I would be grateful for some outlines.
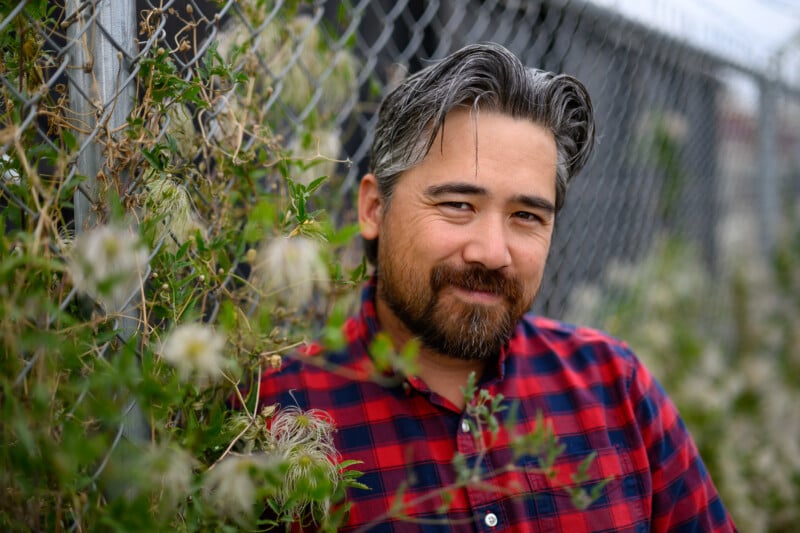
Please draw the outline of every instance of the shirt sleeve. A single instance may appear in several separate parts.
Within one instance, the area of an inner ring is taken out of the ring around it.
[[[635,414],[649,458],[653,489],[651,532],[731,532],[737,530],[723,505],[711,478],[687,429],[676,408],[662,387],[635,357],[635,362],[631,386],[631,397]]]

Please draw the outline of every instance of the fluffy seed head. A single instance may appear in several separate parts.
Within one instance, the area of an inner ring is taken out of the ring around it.
[[[228,365],[228,361],[224,356],[224,350],[226,339],[211,326],[198,323],[190,323],[178,326],[169,334],[161,346],[159,351],[162,359],[176,368],[181,379],[185,382],[195,377],[198,385],[203,386],[220,378]]]
[[[103,306],[109,312],[121,311],[124,305],[140,287],[147,267],[149,252],[142,244],[137,234],[131,228],[114,225],[102,225],[81,234],[76,238],[69,253],[67,266],[73,282],[77,289],[87,294]]]

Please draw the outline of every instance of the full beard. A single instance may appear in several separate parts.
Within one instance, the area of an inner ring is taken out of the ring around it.
[[[407,268],[404,272],[396,272],[391,260],[379,258],[378,295],[424,346],[446,356],[464,360],[486,360],[497,356],[510,338],[518,322],[529,308],[533,298],[525,298],[523,285],[516,279],[478,265],[461,268],[439,265],[432,269],[428,285],[413,277]],[[441,295],[444,290],[452,287],[472,291],[488,292],[502,297],[502,304],[485,304],[464,302],[454,295]]]

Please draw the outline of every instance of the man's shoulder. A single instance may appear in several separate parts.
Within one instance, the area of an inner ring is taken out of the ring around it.
[[[542,335],[549,339],[558,340],[562,340],[569,339],[579,343],[606,343],[614,345],[625,345],[625,342],[603,330],[591,327],[578,325],[563,321],[546,317],[532,313],[527,313],[523,318],[521,322],[523,329],[523,335],[527,332],[532,332],[535,334]]]
[[[601,364],[612,361],[626,365],[638,364],[636,357],[624,341],[600,329],[578,325],[529,313],[523,317],[511,342],[512,350],[526,354],[554,355],[563,360],[579,362],[583,365],[588,364]]]

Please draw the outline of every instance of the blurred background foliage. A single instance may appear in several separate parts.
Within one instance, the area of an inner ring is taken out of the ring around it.
[[[578,321],[594,319],[599,326],[626,340],[664,386],[679,409],[696,442],[723,499],[741,531],[792,531],[800,519],[800,414],[796,407],[800,402],[800,231],[791,231],[782,239],[775,260],[769,263],[745,256],[726,276],[715,276],[705,267],[696,248],[683,241],[664,236],[639,264],[611,264],[598,284],[577,289],[568,317]]]

